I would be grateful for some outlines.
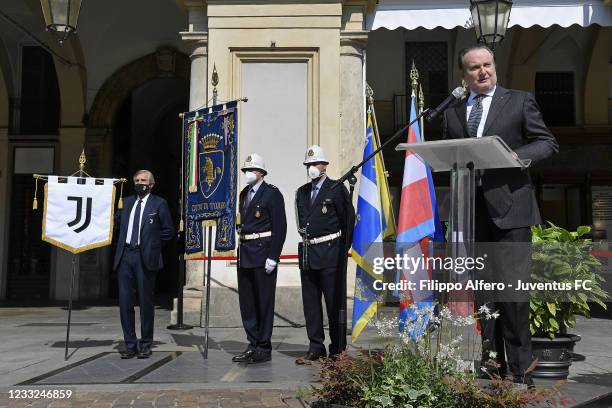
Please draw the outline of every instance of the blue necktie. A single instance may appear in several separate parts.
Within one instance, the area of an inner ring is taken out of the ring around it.
[[[314,185],[312,190],[311,197],[311,206],[313,205],[316,198],[318,189],[319,187],[316,185]]]
[[[474,99],[474,103],[471,110],[467,123],[467,127],[468,133],[470,137],[477,137],[478,130],[481,120],[483,111],[482,100],[485,95],[479,94]]]
[[[140,221],[141,205],[142,201],[143,200],[139,199],[134,212],[132,227],[132,231],[131,235],[130,244],[131,246],[135,246],[139,244],[139,237]]]

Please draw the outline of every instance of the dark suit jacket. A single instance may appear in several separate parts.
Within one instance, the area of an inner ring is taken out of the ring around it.
[[[148,198],[143,212],[140,236],[140,251],[143,263],[146,269],[151,270],[158,270],[163,268],[162,251],[161,253],[162,241],[172,240],[174,236],[174,228],[167,202],[162,198],[151,193]],[[124,252],[130,213],[136,202],[136,195],[124,198],[123,208],[117,216],[120,220],[119,231],[119,235],[114,262],[114,270],[118,268]]]
[[[287,226],[284,199],[278,188],[263,181],[247,208],[246,206],[246,197],[249,187],[244,188],[239,195],[241,228],[241,235],[270,231],[272,232],[272,236],[252,240],[240,241],[239,253],[240,259],[240,268],[264,268],[267,257],[278,263],[286,237]]]
[[[354,208],[350,200],[348,191],[344,185],[331,189],[335,181],[327,177],[323,182],[312,206],[309,202],[312,190],[312,181],[303,185],[296,191],[296,205],[298,214],[299,228],[306,228],[308,238],[314,238],[336,233],[341,230],[341,238],[309,246],[307,255],[308,261],[307,269],[323,269],[337,266],[340,258],[345,255],[352,243],[352,235],[354,227],[355,213]],[[301,242],[298,248],[299,258],[301,263],[303,250]],[[304,265],[300,266],[304,269]]]
[[[533,96],[528,92],[506,89],[498,85],[493,96],[484,127],[483,136],[500,136],[510,148],[516,152],[521,160],[530,159],[533,165],[557,152],[558,145],[554,137],[544,123],[538,106]],[[541,223],[541,220],[529,170],[511,169],[502,169],[486,170],[482,177],[482,186],[487,208],[495,225],[501,229],[507,229],[527,227]],[[444,139],[469,138],[466,124],[467,98],[455,107],[444,112]]]

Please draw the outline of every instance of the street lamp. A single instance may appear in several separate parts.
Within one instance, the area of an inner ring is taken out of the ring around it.
[[[470,0],[470,8],[478,42],[486,44],[491,50],[495,50],[496,45],[503,41],[508,25],[511,7],[512,7],[512,0]]]
[[[60,36],[59,42],[61,44],[67,39],[69,35],[76,32],[79,13],[81,6],[82,0],[40,0],[46,25],[47,30],[55,32]]]

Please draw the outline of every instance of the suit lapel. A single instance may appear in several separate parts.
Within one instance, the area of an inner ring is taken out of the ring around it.
[[[470,137],[468,133],[467,132],[467,121],[466,117],[467,113],[467,98],[465,98],[465,100],[461,102],[459,106],[455,108],[455,112],[457,115],[459,122],[460,120],[461,127],[463,130],[464,138],[468,138]]]
[[[510,99],[508,90],[502,87],[497,86],[490,105],[486,120],[485,125],[483,129],[483,136],[487,135],[488,130],[494,122],[496,118],[503,109],[505,105],[508,101]]]
[[[147,223],[146,220],[147,219],[147,215],[151,213],[154,206],[154,202],[155,198],[152,194],[150,194],[143,209],[140,228],[141,234],[143,230]]]

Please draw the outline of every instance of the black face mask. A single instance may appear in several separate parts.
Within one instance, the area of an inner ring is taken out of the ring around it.
[[[150,185],[144,184],[135,184],[135,190],[138,196],[142,197],[148,194],[149,193],[151,188]]]

